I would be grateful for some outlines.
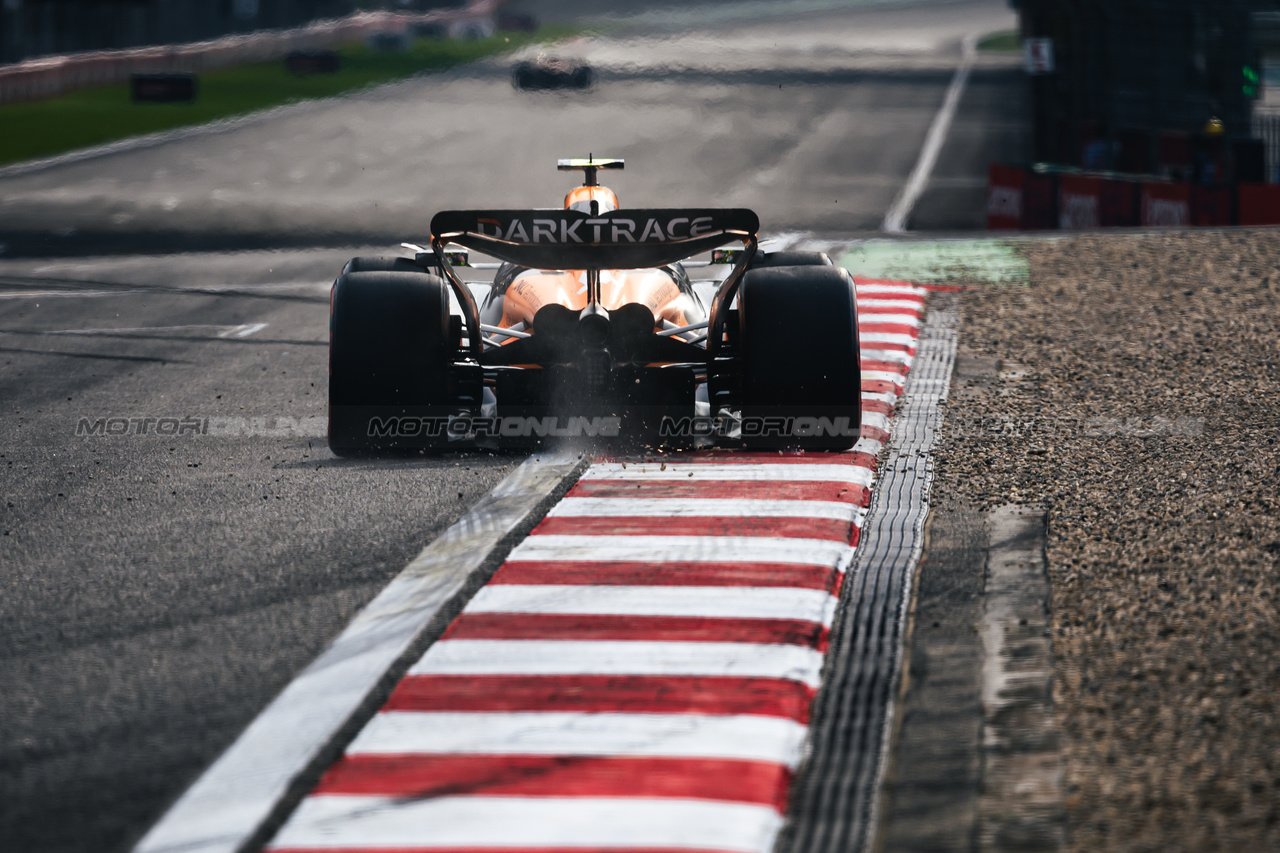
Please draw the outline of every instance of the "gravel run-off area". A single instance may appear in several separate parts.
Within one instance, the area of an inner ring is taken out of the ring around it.
[[[981,511],[1004,503],[1041,504],[1047,509],[1054,698],[1064,764],[1069,846],[1071,851],[1280,851],[1280,627],[1276,583],[1280,568],[1280,230],[1072,236],[1021,244],[1031,268],[1027,287],[976,286],[961,293],[961,357],[997,359],[998,377],[959,396],[937,457],[935,492],[950,490]]]

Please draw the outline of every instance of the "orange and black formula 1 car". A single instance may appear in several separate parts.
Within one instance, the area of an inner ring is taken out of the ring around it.
[[[597,183],[597,171],[623,168],[622,160],[561,160],[559,168],[585,172],[585,184],[570,191],[561,209],[444,211],[432,218],[430,247],[407,245],[414,258],[353,258],[332,286],[328,442],[336,453],[524,445],[561,437],[606,439],[614,445],[685,446],[715,444],[761,448],[848,449],[857,438],[860,424],[860,369],[856,298],[852,278],[820,252],[761,252],[756,213],[745,209],[621,209],[613,192]],[[492,274],[492,280],[463,281],[459,271]],[[472,254],[491,256],[495,262],[474,262]],[[689,269],[714,276],[692,280]]]
[[[539,55],[536,59],[521,61],[513,68],[512,81],[514,87],[519,90],[588,89],[595,83],[595,73],[591,67],[580,60]]]

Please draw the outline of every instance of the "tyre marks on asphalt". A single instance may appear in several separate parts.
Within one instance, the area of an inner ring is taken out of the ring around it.
[[[457,848],[769,851],[782,825],[790,781],[805,756],[810,707],[819,684],[831,623],[871,496],[875,460],[888,436],[890,414],[914,355],[926,292],[906,284],[859,281],[862,314],[864,426],[858,445],[842,454],[686,453],[649,461],[597,461],[520,545],[416,664],[281,829],[269,847],[278,853],[312,850],[445,850]]]
[[[59,336],[123,337],[191,337],[195,338],[214,337],[225,339],[241,339],[249,337],[266,328],[270,324],[263,322],[258,323],[230,325],[194,324],[168,326],[72,329],[50,330],[22,330],[0,329],[0,335]]]

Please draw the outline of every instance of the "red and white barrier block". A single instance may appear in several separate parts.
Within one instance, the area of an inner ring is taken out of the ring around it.
[[[926,291],[903,283],[859,281],[865,422],[860,440],[847,453],[687,453],[650,461],[605,461],[592,465],[418,662],[270,843],[272,851],[536,851],[591,850],[770,851],[782,825],[791,778],[805,756],[809,717],[840,592],[871,496],[876,458],[889,433],[890,414],[912,364]]]

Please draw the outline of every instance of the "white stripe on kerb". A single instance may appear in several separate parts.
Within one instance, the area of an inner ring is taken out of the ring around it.
[[[888,416],[878,413],[867,412],[863,414],[862,425],[886,431],[890,430],[890,420]]]
[[[509,559],[537,561],[635,561],[656,563],[679,562],[791,563],[813,565],[834,565],[844,557],[848,546],[832,540],[744,536],[552,535],[530,535],[511,552]]]
[[[633,616],[666,616],[745,619],[798,619],[830,626],[837,599],[824,590],[788,587],[575,585],[555,584],[491,584],[481,589],[465,608],[463,613],[530,613]]]
[[[924,298],[899,299],[879,298],[863,298],[859,296],[857,303],[859,308],[892,308],[910,311],[916,311],[923,308]]]
[[[883,381],[898,385],[904,385],[906,380],[904,376],[896,372],[880,371],[867,371],[865,370],[861,372],[861,377],[863,381]],[[863,423],[865,426],[867,415],[864,413]]]
[[[894,363],[899,363],[909,368],[912,362],[914,357],[910,354],[901,350],[877,350],[861,348],[861,357],[863,361],[876,360]]]
[[[895,406],[899,398],[897,394],[892,393],[864,392],[861,396],[863,403],[872,402],[877,402],[891,407]]]
[[[856,443],[852,449],[856,452],[866,453],[874,457],[878,457],[883,447],[883,443],[879,441],[863,437]]]
[[[888,344],[898,344],[906,346],[915,347],[919,339],[915,336],[907,334],[869,334],[860,334],[860,343]]]
[[[646,463],[601,463],[593,465],[582,476],[581,480],[663,480],[732,481],[846,482],[862,485],[870,485],[868,471],[850,463],[842,464],[724,464],[693,462],[665,463],[665,468],[661,463]]]
[[[856,284],[857,292],[859,299],[866,295],[875,296],[886,295],[891,298],[906,299],[911,299],[923,302],[927,296],[927,290],[919,286],[908,284],[870,283]]]
[[[924,295],[904,287],[896,288],[881,287],[877,288],[859,288],[858,295],[858,307],[900,307],[905,310],[924,309]]]
[[[600,798],[446,797],[424,799],[351,796],[319,796],[306,799],[272,843],[279,848],[496,847],[633,847],[702,849],[739,853],[769,853],[783,820],[774,808],[749,804],[654,798]]]
[[[855,522],[860,516],[860,509],[848,503],[824,501],[791,500],[667,498],[598,498],[566,497],[547,514],[551,517],[700,517],[711,519],[756,517],[767,518],[820,518]]]
[[[919,295],[923,298],[927,291],[924,287],[905,281],[877,280],[866,280],[855,284],[858,294],[883,292],[901,294],[905,296]]]
[[[435,643],[411,670],[414,675],[604,675],[779,678],[817,688],[823,655],[815,649],[782,644],[644,641],[508,640],[446,640]]]
[[[465,754],[655,756],[765,761],[793,767],[799,762],[808,727],[790,719],[764,715],[728,715],[562,712],[425,712],[393,711],[377,713],[348,749],[347,754]]]
[[[908,315],[870,314],[859,317],[860,324],[893,324],[906,325],[912,327],[919,327],[922,323],[922,321],[916,314]]]

